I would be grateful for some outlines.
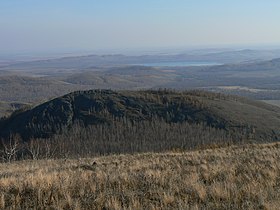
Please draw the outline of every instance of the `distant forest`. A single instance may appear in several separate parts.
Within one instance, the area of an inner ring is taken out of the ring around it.
[[[7,162],[20,159],[65,158],[71,158],[88,157],[111,154],[119,154],[148,152],[181,151],[252,142],[259,142],[267,135],[267,141],[271,141],[273,136],[268,135],[269,131],[264,128],[254,130],[260,123],[253,118],[258,109],[267,111],[271,116],[279,110],[272,106],[235,97],[199,91],[180,92],[168,90],[148,91],[121,91],[117,92],[109,90],[94,90],[90,91],[78,91],[53,100],[33,108],[23,109],[14,112],[11,116],[0,121],[0,129],[2,137],[0,148],[0,160]],[[241,111],[256,108],[252,114],[244,117]],[[230,113],[230,109],[235,114]],[[258,134],[263,136],[258,138]],[[228,117],[224,118],[226,113]]]
[[[22,141],[19,135],[11,135],[7,141],[2,141],[0,156],[3,162],[21,159],[38,159],[61,158],[74,158],[89,157],[112,154],[129,154],[143,152],[181,151],[185,151],[193,149],[216,147],[247,142],[251,134],[246,131],[242,133],[231,133],[220,129],[212,128],[206,125],[200,124],[190,124],[186,122],[182,123],[169,123],[160,119],[154,119],[150,121],[133,122],[125,118],[115,120],[111,125],[105,124],[85,127],[76,123],[71,130],[66,129],[60,133],[49,138],[39,139],[32,139],[27,142]]]

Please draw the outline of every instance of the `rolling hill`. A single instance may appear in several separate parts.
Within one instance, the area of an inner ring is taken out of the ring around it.
[[[275,141],[280,139],[280,108],[272,105],[233,96],[197,91],[180,92],[163,90],[161,91],[123,91],[101,90],[92,90],[88,91],[79,91],[71,93],[47,102],[28,110],[20,110],[15,112],[9,117],[0,121],[0,134],[2,138],[6,138],[11,134],[20,134],[23,139],[27,140],[31,138],[45,138],[58,133],[63,129],[70,129],[77,123],[84,125],[84,126],[105,124],[109,125],[118,120],[123,119],[130,122],[134,122],[151,121],[155,119],[161,119],[168,123],[182,123],[199,124],[230,132],[236,132],[241,133],[249,138],[259,141]]]

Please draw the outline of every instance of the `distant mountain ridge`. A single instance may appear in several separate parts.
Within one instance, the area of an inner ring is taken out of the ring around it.
[[[254,61],[260,61],[271,60],[276,58],[280,58],[280,50],[254,50],[247,49],[243,50],[232,50],[212,52],[204,51],[198,52],[200,53],[190,51],[188,52],[173,54],[158,54],[130,55],[118,54],[98,55],[92,54],[88,55],[74,56],[46,59],[31,61],[19,62],[8,64],[0,69],[7,70],[31,70],[35,69],[37,70],[44,71],[52,69],[82,69],[106,67],[121,65],[145,64],[149,63],[170,62],[209,62],[229,64],[230,63],[240,63]]]

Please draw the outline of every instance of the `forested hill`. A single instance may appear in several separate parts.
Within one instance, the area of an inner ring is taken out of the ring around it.
[[[187,122],[191,124],[199,124],[220,129],[229,132],[237,132],[259,141],[263,140],[268,141],[280,140],[280,109],[271,105],[233,96],[197,91],[180,92],[163,90],[155,91],[123,91],[101,90],[92,90],[88,91],[77,91],[47,102],[30,109],[17,111],[7,118],[0,121],[0,132],[1,138],[6,138],[12,134],[19,134],[25,140],[32,138],[44,138],[49,137],[64,130],[70,129],[75,123],[84,126],[103,124],[110,124],[119,120],[133,122],[158,120],[162,120],[168,123],[176,123]]]

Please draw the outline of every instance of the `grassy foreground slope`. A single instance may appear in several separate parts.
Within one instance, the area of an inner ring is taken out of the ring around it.
[[[280,143],[258,145],[236,146],[225,148],[217,148],[184,153],[172,152],[168,153],[108,156],[91,159],[67,160],[49,160],[16,162],[11,164],[0,164],[0,209],[7,209],[278,209],[280,202]]]

